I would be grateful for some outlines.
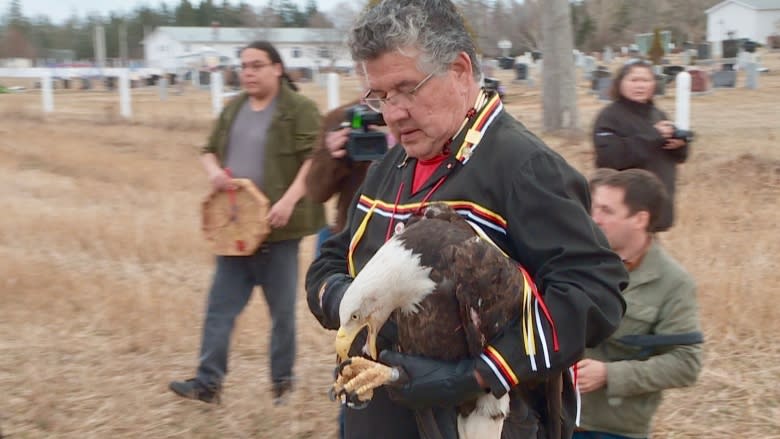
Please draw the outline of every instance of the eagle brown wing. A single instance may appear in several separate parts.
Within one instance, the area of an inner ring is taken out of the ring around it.
[[[509,323],[520,316],[523,286],[523,277],[515,263],[489,243],[477,237],[473,237],[452,249],[451,264],[455,287],[455,293],[460,309],[460,314],[468,344],[470,356],[475,357],[481,354],[485,346]]]
[[[417,313],[397,313],[396,318],[398,325],[400,348],[406,353],[421,355],[444,360],[455,360],[479,355],[488,341],[496,335],[510,321],[519,316],[523,284],[522,275],[514,263],[491,244],[477,237],[471,228],[453,210],[438,210],[433,217],[429,208],[424,219],[410,223],[401,236],[405,246],[421,257],[421,265],[432,268],[430,277],[437,285],[436,289],[421,302]]]
[[[474,236],[474,232],[461,220],[457,221],[441,218],[426,217],[417,221],[411,221],[399,238],[404,246],[420,256],[420,265],[431,268],[430,278],[437,284],[436,289],[422,301],[416,314],[397,311],[395,316],[398,327],[398,339],[401,350],[406,353],[420,355],[450,361],[466,358],[469,354],[460,314],[460,307],[455,294],[456,283],[450,276],[451,253],[444,250],[455,248]]]

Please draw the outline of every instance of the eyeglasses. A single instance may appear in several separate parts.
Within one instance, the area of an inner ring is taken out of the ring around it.
[[[240,68],[243,72],[245,70],[254,72],[258,72],[264,68],[273,64],[274,63],[267,63],[258,62],[254,63],[245,63],[241,64]]]
[[[434,76],[434,73],[430,73],[424,78],[413,88],[409,91],[405,92],[399,91],[391,97],[379,97],[375,95],[373,90],[368,90],[362,99],[362,102],[374,111],[383,112],[388,103],[396,107],[404,109],[409,109],[414,103],[415,98],[420,89],[430,78]]]

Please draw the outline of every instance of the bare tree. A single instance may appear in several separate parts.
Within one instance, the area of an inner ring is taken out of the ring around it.
[[[341,1],[332,8],[326,15],[336,29],[338,29],[343,32],[345,36],[362,9],[364,7],[363,2],[355,2]]]
[[[31,59],[35,57],[37,52],[35,48],[27,36],[26,37],[22,30],[14,26],[7,29],[6,28],[0,48],[0,56],[12,58],[24,58]]]
[[[573,135],[579,131],[575,71],[573,57],[573,33],[568,0],[545,0],[541,1],[543,66],[543,127],[545,132],[562,132]]]
[[[521,50],[531,50],[538,49],[542,40],[541,25],[541,5],[545,0],[527,0],[521,3],[513,0],[512,7],[513,27],[514,31],[511,35],[513,46]]]

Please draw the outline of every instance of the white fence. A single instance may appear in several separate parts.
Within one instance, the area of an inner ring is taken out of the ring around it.
[[[132,102],[130,76],[147,77],[154,75],[162,75],[162,69],[136,69],[132,70],[125,68],[36,68],[18,69],[0,68],[0,78],[39,78],[42,97],[42,109],[44,113],[54,112],[53,79],[58,78],[66,79],[83,78],[116,77],[118,81],[120,105],[120,115],[124,118],[132,118]],[[225,98],[235,96],[238,92],[225,92],[222,72],[211,72],[210,84],[212,113],[214,117],[218,116],[222,110]],[[339,76],[335,73],[329,73],[327,82],[328,94],[328,110],[339,106]],[[163,80],[159,83],[160,91],[160,99],[165,100],[167,96],[167,81]],[[199,76],[197,72],[193,72],[193,78]]]

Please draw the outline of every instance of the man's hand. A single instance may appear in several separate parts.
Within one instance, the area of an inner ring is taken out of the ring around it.
[[[654,124],[655,129],[661,134],[661,136],[667,139],[671,138],[674,133],[674,125],[671,121],[667,120],[662,120]]]
[[[287,197],[283,197],[272,206],[267,216],[268,221],[272,228],[280,228],[286,226],[293,212],[296,203],[289,201]]]
[[[214,190],[217,191],[231,190],[236,188],[236,186],[233,182],[231,177],[222,169],[219,169],[209,173],[208,178]]]
[[[325,139],[325,145],[333,159],[340,159],[346,156],[347,152],[345,146],[348,140],[350,132],[350,128],[343,128],[339,130],[327,132]]]
[[[581,392],[586,393],[597,390],[605,386],[607,382],[607,372],[606,363],[590,359],[583,359],[577,363],[577,375],[578,385]]]
[[[663,147],[663,149],[671,150],[678,149],[685,146],[686,142],[681,139],[671,138],[666,141],[666,142]]]

